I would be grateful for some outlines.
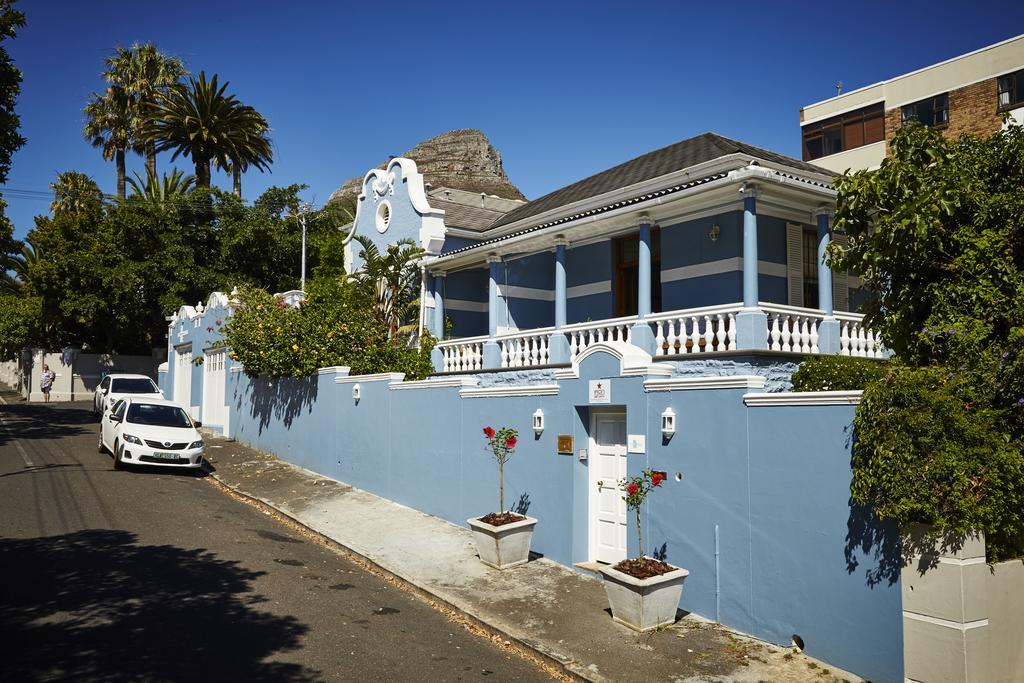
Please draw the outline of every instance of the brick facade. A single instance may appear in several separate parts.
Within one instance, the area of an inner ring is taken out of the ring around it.
[[[986,136],[1000,130],[1002,123],[1001,114],[997,110],[997,79],[989,78],[949,92],[949,125],[943,132],[948,137],[958,137],[965,133]],[[885,111],[885,126],[887,155],[891,141],[901,124],[901,107],[896,107]]]

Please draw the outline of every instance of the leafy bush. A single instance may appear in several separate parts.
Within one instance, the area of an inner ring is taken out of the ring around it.
[[[435,341],[427,335],[421,338],[420,348],[409,347],[400,337],[389,337],[388,325],[375,316],[374,309],[363,288],[336,278],[322,278],[309,283],[306,302],[298,308],[291,308],[264,290],[244,289],[239,296],[240,305],[224,327],[225,341],[235,359],[241,361],[248,375],[265,373],[272,377],[311,375],[320,367],[349,366],[353,375],[403,371],[408,379],[423,379],[433,371],[429,356]]]
[[[872,359],[844,356],[812,356],[805,359],[791,379],[794,392],[819,391],[863,390],[868,384],[882,378],[886,371],[886,364]]]
[[[905,530],[915,524],[927,524],[945,533],[961,534],[977,529],[985,531],[990,562],[1020,553],[1021,547],[1020,511],[1024,505],[1024,459],[1020,453],[1024,443],[1009,436],[1003,428],[1004,411],[992,407],[984,390],[979,391],[969,374],[953,372],[943,366],[911,367],[898,365],[891,368],[883,379],[868,385],[856,413],[851,492],[855,502],[871,506],[880,518],[892,520]]]

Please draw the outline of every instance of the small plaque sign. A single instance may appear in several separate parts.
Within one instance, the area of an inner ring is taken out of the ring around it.
[[[646,439],[645,435],[629,434],[627,438],[627,452],[631,453],[644,454],[646,451]]]
[[[571,455],[574,453],[573,440],[573,435],[565,435],[559,434],[557,437],[557,450],[558,454]]]
[[[611,404],[611,385],[609,380],[605,379],[593,380],[589,381],[589,404]]]

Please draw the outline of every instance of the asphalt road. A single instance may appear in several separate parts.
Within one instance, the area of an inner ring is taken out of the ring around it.
[[[0,667],[3,680],[259,681],[376,680],[397,681],[550,680],[540,669],[454,623],[415,596],[398,589],[257,510],[225,495],[203,478],[164,471],[114,471],[110,455],[97,453],[98,426],[87,404],[26,405],[7,392],[0,413]]]

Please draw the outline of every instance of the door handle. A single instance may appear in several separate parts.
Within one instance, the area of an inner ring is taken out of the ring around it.
[[[604,480],[599,480],[598,479],[597,484],[599,488],[603,487],[604,482],[602,481]]]

